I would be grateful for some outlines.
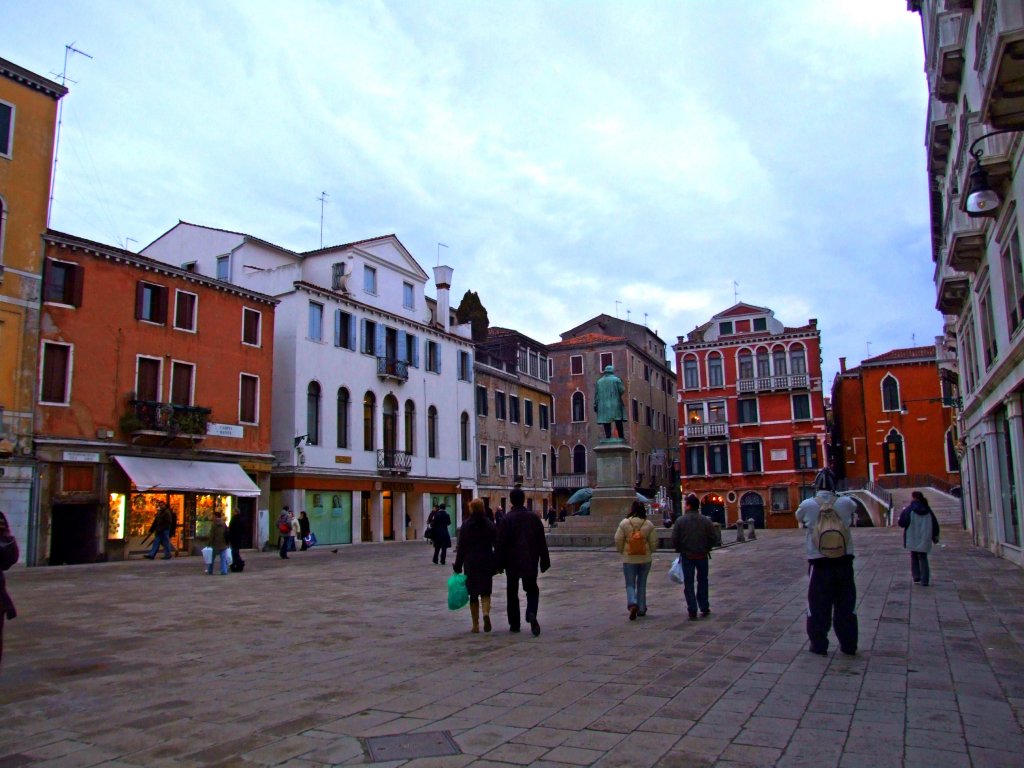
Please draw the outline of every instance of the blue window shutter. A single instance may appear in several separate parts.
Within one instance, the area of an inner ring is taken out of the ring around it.
[[[440,343],[436,343],[436,372],[440,374],[441,372],[442,357],[441,353],[442,351],[442,347]]]
[[[348,342],[348,348],[354,351],[356,350],[357,343],[356,338],[356,325],[354,316],[349,315]]]
[[[397,337],[397,359],[404,362],[409,362],[406,360],[407,348],[406,350],[407,342],[407,335],[405,331],[399,330]]]
[[[385,356],[385,348],[386,328],[380,323],[377,328],[376,339],[375,337],[376,347],[375,354],[379,357]]]
[[[335,309],[334,326],[334,345],[338,347],[342,346],[341,331],[341,309]]]
[[[412,336],[412,341],[411,348],[413,355],[412,366],[418,368],[419,366],[419,354],[418,341],[415,336]]]
[[[361,337],[362,341],[360,351],[367,352],[368,337],[367,334],[368,333],[367,326],[368,321],[363,317],[360,321],[361,331]]]

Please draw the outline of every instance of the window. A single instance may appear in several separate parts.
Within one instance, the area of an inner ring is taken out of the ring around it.
[[[700,385],[699,383],[698,362],[696,357],[687,357],[683,362],[683,383],[685,389],[698,389]]]
[[[981,335],[983,348],[985,368],[989,368],[997,358],[998,352],[995,330],[994,316],[992,307],[990,287],[986,287],[979,303],[979,312],[981,323]]]
[[[198,296],[193,293],[177,290],[176,293],[174,327],[180,330],[195,331],[196,327],[196,313]]]
[[[242,373],[240,377],[239,392],[239,422],[249,424],[257,424],[259,415],[258,405],[259,391],[259,377]]]
[[[50,342],[43,342],[40,402],[65,404],[70,402],[70,388],[72,353],[72,345]]]
[[[503,421],[507,419],[506,408],[506,397],[504,392],[496,391],[495,394],[495,418]]]
[[[428,409],[427,423],[428,437],[428,454],[429,458],[437,458],[438,454],[438,413],[436,408],[432,404]]]
[[[488,414],[488,393],[485,387],[478,385],[476,387],[476,410],[477,416],[486,417]]]
[[[230,282],[230,275],[231,271],[230,266],[230,255],[224,255],[217,258],[216,263],[216,278],[221,281]]]
[[[479,465],[478,474],[482,475],[486,475],[489,473],[488,452],[488,446],[485,444],[480,444],[479,447],[478,458],[479,456],[478,465]]]
[[[498,455],[496,459],[496,464],[498,467],[498,473],[501,477],[506,475],[506,465],[509,461],[504,447],[499,445],[498,451]]]
[[[547,453],[542,453],[540,457],[541,461],[541,467],[542,479],[548,479],[548,457]]]
[[[520,423],[520,401],[518,396],[510,395],[509,398],[509,422],[517,424]]]
[[[807,373],[805,349],[800,345],[796,345],[790,349],[790,373],[794,375],[801,375]]]
[[[650,382],[651,378],[650,377],[651,372],[650,367],[646,364],[644,364],[643,369],[643,377],[645,382]]]
[[[759,318],[753,318],[752,325],[753,331],[767,331],[767,319],[763,317]]]
[[[535,378],[541,378],[541,370],[540,359],[541,359],[536,351],[531,350],[529,353],[529,375]]]
[[[4,102],[0,102],[0,156],[11,158],[12,153],[12,149],[14,125],[14,105]]]
[[[583,359],[582,355],[572,355],[570,358],[570,375],[583,375]]]
[[[762,348],[757,350],[756,358],[757,372],[757,378],[768,378],[771,374],[769,356],[767,349]]]
[[[376,400],[375,396],[371,391],[367,391],[364,395],[363,412],[363,423],[364,451],[371,451],[375,450],[375,414]]]
[[[901,474],[905,473],[904,451],[904,442],[902,437],[895,429],[891,429],[888,434],[883,444],[883,465],[885,474]]]
[[[726,404],[724,400],[717,401],[711,401],[707,403],[707,423],[726,423]]]
[[[794,394],[792,397],[793,420],[807,420],[811,419],[811,413],[809,395],[805,393],[803,394]]]
[[[307,388],[307,409],[306,442],[310,445],[319,445],[320,441],[319,435],[320,419],[320,401],[321,389],[319,384],[315,381],[311,381]]]
[[[772,351],[772,363],[773,375],[779,376],[783,376],[787,374],[787,355],[785,349],[778,347]]]
[[[761,446],[759,442],[748,442],[741,444],[742,471],[746,473],[752,473],[761,472]]]
[[[181,268],[185,271],[191,273],[197,272],[197,266],[198,266],[196,261],[192,261],[181,264]]]
[[[136,383],[135,390],[137,399],[142,401],[159,402],[161,393],[161,378],[162,360],[154,358],[140,357],[137,360]]]
[[[733,325],[732,321],[724,321],[719,323],[719,336],[729,335],[733,335]]]
[[[711,388],[724,386],[723,364],[721,355],[717,353],[713,353],[708,356],[707,362],[708,364],[708,383]]]
[[[42,299],[46,302],[57,303],[76,307],[81,306],[82,296],[83,270],[81,266],[75,263],[47,259],[45,263],[45,270],[43,291],[44,295]]]
[[[1002,254],[1003,279],[1009,330],[1011,334],[1024,322],[1024,266],[1021,255],[1018,230],[1014,229]]]
[[[782,487],[780,488],[771,488],[771,512],[781,512],[789,510],[789,497],[788,488]]]
[[[898,380],[889,373],[882,379],[881,385],[882,399],[882,404],[883,410],[893,412],[901,410],[901,403]]]
[[[585,474],[587,470],[587,463],[586,448],[580,444],[574,447],[572,456],[573,464],[573,474]]]
[[[728,443],[716,443],[708,445],[708,473],[712,475],[725,475],[729,474],[729,464]]]
[[[364,292],[375,295],[377,294],[377,272],[374,267],[364,266]]]
[[[261,341],[261,312],[248,308],[243,308],[243,319],[242,342],[248,345],[259,346]]]
[[[533,402],[528,399],[524,399],[523,408],[524,406],[524,426],[532,427],[534,423],[533,414]]]
[[[637,399],[633,397],[631,406],[632,416],[632,421],[638,424],[639,420],[639,404]]]
[[[349,439],[350,407],[351,402],[349,390],[344,387],[340,387],[337,392],[336,405],[336,444],[338,448],[348,448],[350,444]]]
[[[366,319],[361,320],[362,328],[362,342],[360,350],[363,354],[376,355],[377,351],[377,323]]]
[[[738,424],[754,424],[758,423],[758,406],[756,398],[737,399],[738,417]]]
[[[470,436],[469,421],[469,417],[467,413],[463,412],[460,419],[460,456],[462,461],[469,461],[469,440]]]
[[[526,478],[533,478],[533,472],[532,451],[525,451],[524,455],[525,457],[525,469],[524,474]]]
[[[553,379],[554,371],[554,360],[551,358],[547,358],[547,380]]]
[[[754,378],[753,355],[749,350],[742,350],[738,355],[738,376],[740,380],[750,380]]]
[[[600,353],[600,369],[602,373],[607,366],[613,365],[613,353]]]
[[[547,404],[542,403],[538,405],[538,412],[539,426],[541,430],[549,430],[549,412]]]
[[[141,281],[137,283],[135,317],[138,319],[159,324],[165,324],[167,315],[167,287]]]
[[[585,405],[583,393],[577,391],[572,396],[571,404],[572,414],[571,420],[574,422],[581,422],[585,421]]]
[[[195,366],[187,363],[173,362],[171,372],[171,403],[184,406],[190,406],[193,402],[193,386]]]
[[[405,452],[411,456],[415,454],[415,405],[412,400],[407,400],[405,406]]]
[[[471,356],[469,351],[459,350],[458,355],[458,379],[464,381],[472,381],[472,371]]]
[[[405,354],[405,360],[410,367],[419,368],[419,353],[418,340],[416,336],[412,334],[406,333],[405,341],[406,345]]]
[[[645,415],[646,417],[645,422],[646,426],[651,427],[653,424],[653,408],[649,406],[645,406]]]
[[[436,342],[429,340],[426,343],[426,370],[432,372],[437,373],[441,373],[440,345]]]
[[[815,469],[818,467],[817,443],[813,438],[794,439],[794,454],[796,469],[800,470]]]
[[[346,281],[346,265],[343,261],[332,264],[332,274],[331,289],[334,291],[340,291],[347,292]]]
[[[403,282],[403,305],[405,308],[412,309],[414,308],[414,303],[415,293],[413,284],[407,282]]]
[[[340,309],[336,309],[334,321],[334,346],[355,351],[356,347],[356,326],[355,319],[351,314]]]
[[[319,303],[310,301],[309,305],[308,316],[308,325],[307,338],[318,342],[323,340],[323,305]]]
[[[686,465],[686,474],[690,476],[703,476],[705,473],[705,451],[703,446],[687,447],[685,451]]]
[[[967,392],[974,391],[979,375],[976,353],[975,330],[972,315],[966,312],[959,329],[958,336],[960,340],[960,358],[963,363],[962,372]]]

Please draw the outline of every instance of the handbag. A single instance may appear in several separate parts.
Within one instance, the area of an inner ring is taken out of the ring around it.
[[[304,542],[306,543],[307,547],[311,547],[317,545],[317,539],[314,533],[310,531],[310,534],[304,538]]]
[[[683,569],[682,569],[680,556],[673,561],[668,573],[669,579],[675,583],[680,584],[684,583]]]
[[[213,561],[213,551],[212,547],[208,546],[201,549],[203,560],[205,565],[208,566],[212,565]]]
[[[448,608],[451,610],[457,610],[463,607],[469,603],[469,595],[466,586],[466,578],[465,574],[453,574],[448,580]]]

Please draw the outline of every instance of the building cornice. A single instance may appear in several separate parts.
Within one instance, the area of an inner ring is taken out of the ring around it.
[[[0,75],[5,77],[29,88],[41,92],[57,101],[69,92],[67,88],[55,82],[36,74],[5,59],[0,58]]]

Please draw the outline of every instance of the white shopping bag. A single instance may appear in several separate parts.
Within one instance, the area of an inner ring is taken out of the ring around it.
[[[230,567],[233,561],[230,547],[225,549],[223,553],[223,557],[227,567]]]
[[[201,550],[204,564],[208,566],[212,565],[213,559],[213,552],[212,547],[207,546]]]
[[[678,584],[684,583],[684,579],[683,570],[681,564],[680,557],[677,557],[674,561],[668,573],[670,580]]]

